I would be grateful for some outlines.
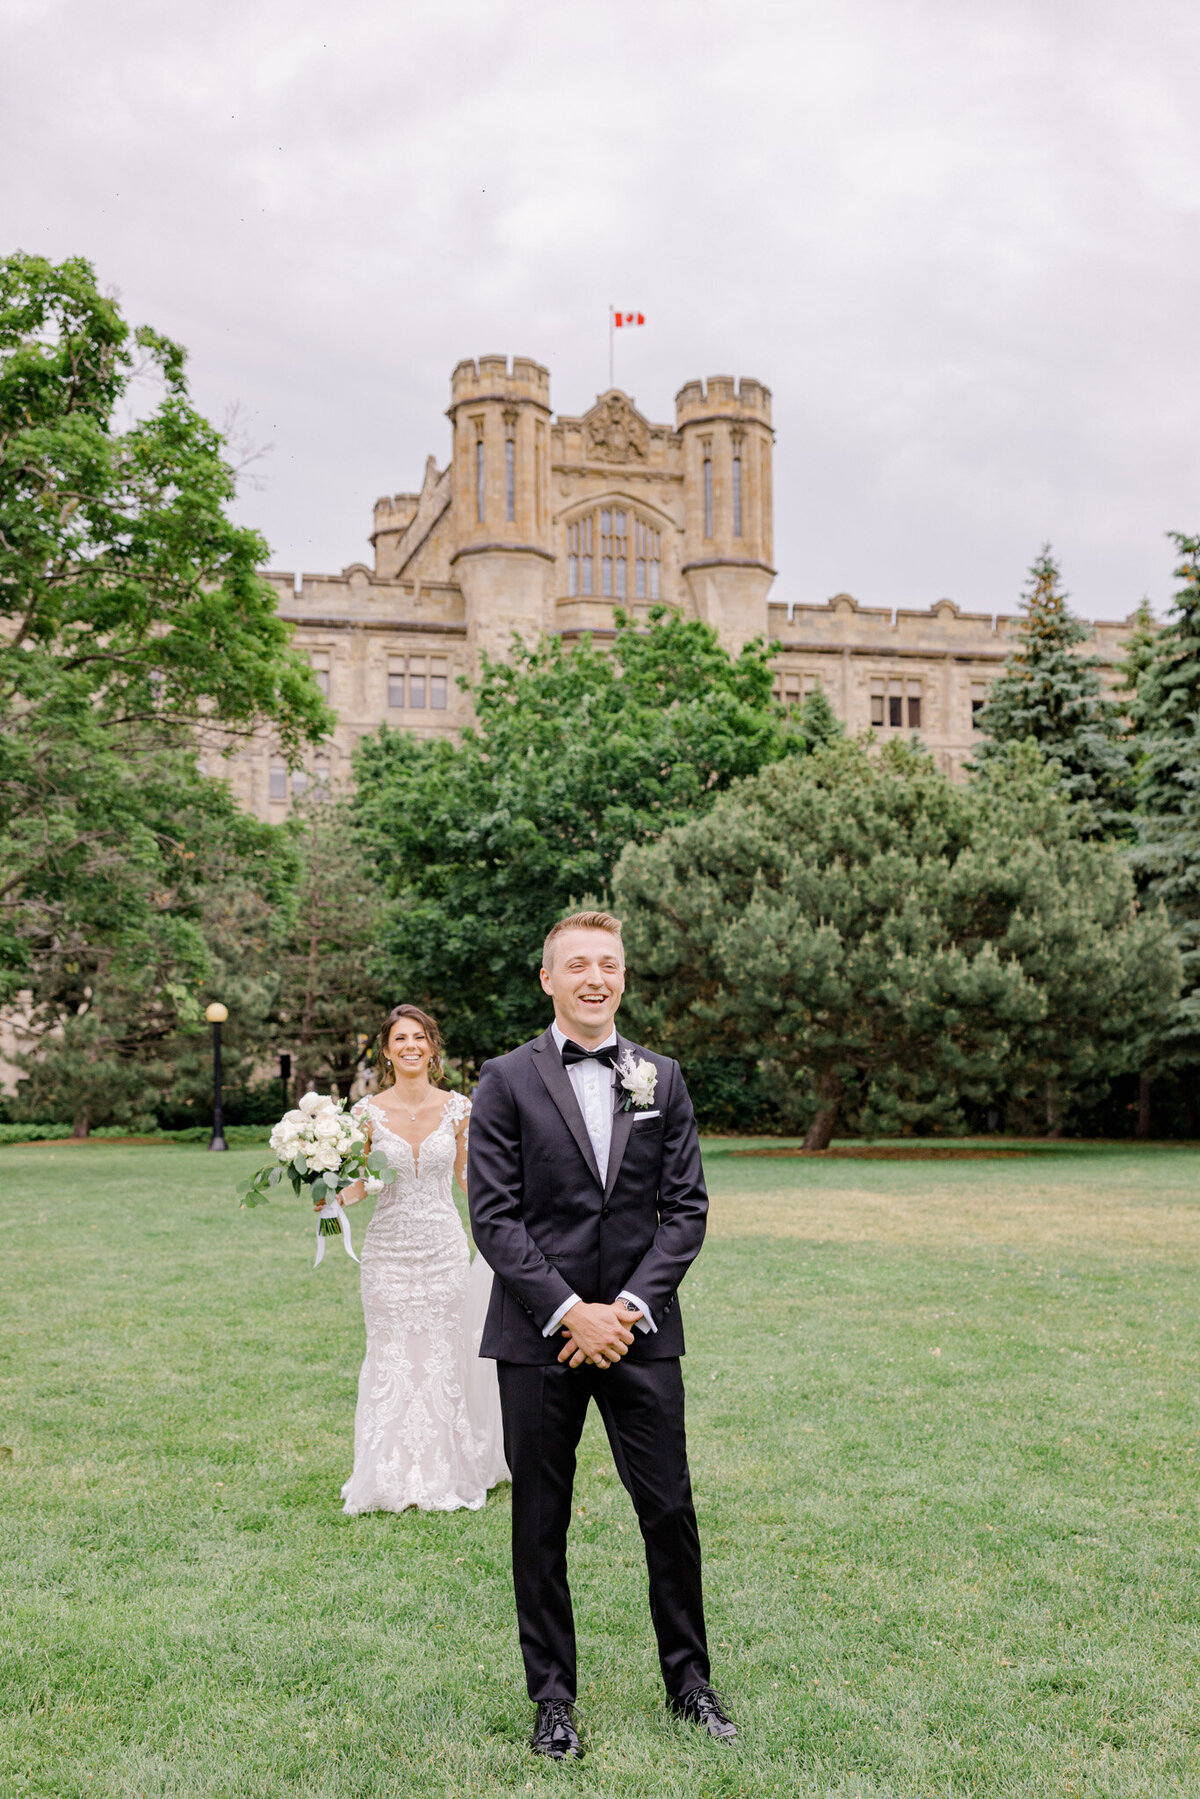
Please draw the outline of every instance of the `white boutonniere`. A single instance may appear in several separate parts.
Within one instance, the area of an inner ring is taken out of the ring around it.
[[[631,1051],[626,1050],[617,1067],[618,1076],[626,1095],[620,1110],[629,1110],[631,1106],[638,1109],[650,1108],[653,1104],[657,1079],[657,1069],[647,1058],[635,1059]]]

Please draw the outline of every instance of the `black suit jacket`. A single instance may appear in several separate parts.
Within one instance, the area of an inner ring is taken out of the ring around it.
[[[543,1036],[482,1067],[469,1127],[468,1190],[472,1228],[477,1246],[496,1276],[479,1354],[487,1358],[527,1364],[554,1362],[562,1346],[559,1336],[543,1337],[543,1327],[572,1293],[589,1302],[612,1302],[623,1288],[632,1291],[649,1309],[658,1331],[635,1334],[631,1357],[660,1359],[684,1354],[684,1337],[676,1290],[703,1242],[708,1204],[693,1109],[677,1062],[618,1038],[618,1048],[654,1063],[658,1077],[650,1118],[633,1108],[615,1111],[606,1181],[602,1185],[583,1115],[549,1029]],[[613,1104],[619,1108],[625,1092],[616,1081]]]

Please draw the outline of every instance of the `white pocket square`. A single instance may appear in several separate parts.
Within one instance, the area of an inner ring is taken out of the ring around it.
[[[634,1123],[640,1122],[649,1119],[661,1117],[661,1111],[657,1109],[653,1110],[643,1110],[635,1111],[634,1116]]]

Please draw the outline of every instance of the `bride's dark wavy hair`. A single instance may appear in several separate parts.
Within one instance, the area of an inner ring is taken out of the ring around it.
[[[392,1008],[381,1026],[376,1043],[374,1057],[378,1075],[378,1091],[395,1083],[394,1071],[386,1047],[392,1027],[402,1018],[408,1018],[420,1025],[433,1049],[433,1054],[428,1069],[430,1081],[435,1085],[442,1080],[444,1073],[444,1045],[438,1024],[430,1015],[415,1005],[403,1003]]]

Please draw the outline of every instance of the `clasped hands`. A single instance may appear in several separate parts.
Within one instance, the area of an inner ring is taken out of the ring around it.
[[[641,1311],[621,1299],[610,1304],[578,1302],[563,1316],[563,1334],[566,1342],[557,1359],[575,1369],[585,1362],[602,1369],[607,1368],[625,1356],[633,1341],[632,1325],[643,1316]]]

